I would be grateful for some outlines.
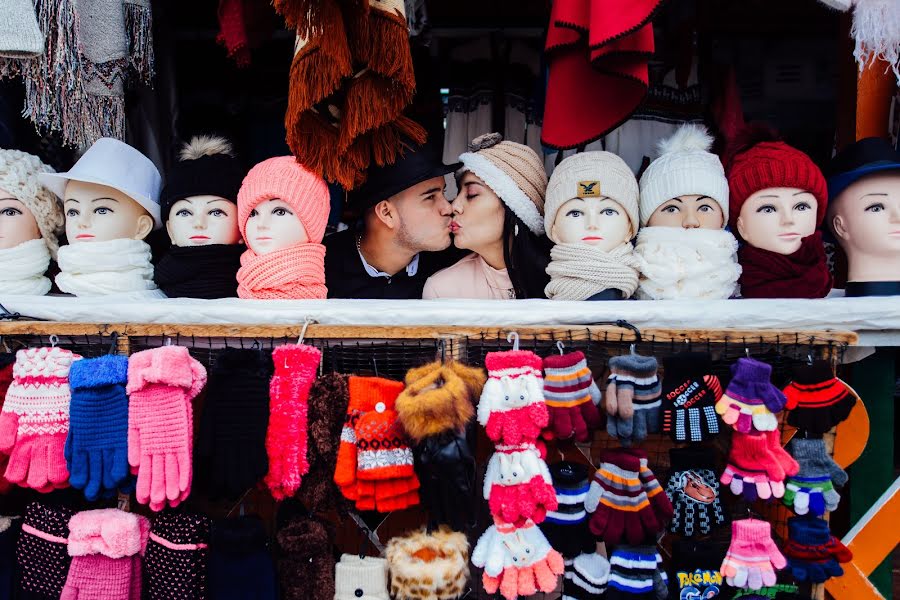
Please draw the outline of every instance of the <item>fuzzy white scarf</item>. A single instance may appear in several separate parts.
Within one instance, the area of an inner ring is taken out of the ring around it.
[[[104,296],[125,293],[158,290],[153,278],[154,269],[151,263],[151,247],[141,240],[125,239],[118,239],[104,242],[86,242],[67,245],[60,248],[58,254],[58,262],[61,272],[56,278],[57,286],[64,292],[80,296]]]
[[[737,261],[738,242],[731,233],[724,230],[696,229],[686,229],[678,227],[646,227],[639,231],[635,253],[640,263],[641,277],[637,297],[641,299],[670,299],[693,298],[727,299],[735,295],[741,268]]]
[[[0,293],[9,294],[38,295],[45,295],[51,290],[51,282],[45,275],[50,263],[51,256],[48,248],[43,238],[24,242],[12,248],[0,250]]]
[[[546,270],[551,279],[545,290],[547,298],[557,300],[585,300],[608,289],[620,289],[626,299],[633,294],[638,284],[638,265],[631,242],[627,242],[607,252],[602,251],[586,244],[556,244],[551,251],[551,261]]]

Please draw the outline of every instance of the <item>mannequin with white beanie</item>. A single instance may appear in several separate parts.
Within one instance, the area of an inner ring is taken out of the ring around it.
[[[638,211],[639,193],[637,181],[627,164],[618,156],[609,152],[583,152],[564,159],[553,172],[548,185],[545,207],[545,230],[550,240],[556,244],[551,251],[551,261],[546,270],[551,279],[545,290],[548,298],[558,300],[617,300],[631,297],[638,285],[638,264],[631,241],[638,227]]]
[[[680,127],[674,135],[659,144],[660,156],[649,165],[640,180],[640,209],[641,227],[634,252],[640,261],[640,283],[636,297],[643,299],[670,299],[693,298],[727,299],[735,295],[741,270],[737,260],[737,239],[723,228],[728,221],[729,190],[723,167],[718,157],[710,152],[713,140],[703,125],[686,124]]]
[[[39,183],[38,174],[53,171],[37,157],[21,151],[0,149],[0,266],[0,293],[11,294],[46,295],[52,287],[50,280],[45,274],[58,249],[58,236],[62,231],[64,220],[62,207],[56,195]]]

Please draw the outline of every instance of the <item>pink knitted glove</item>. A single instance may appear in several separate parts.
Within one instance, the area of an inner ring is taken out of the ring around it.
[[[68,472],[64,455],[65,442],[69,427],[69,405],[71,396],[68,381],[69,370],[72,362],[82,357],[68,350],[55,347],[19,350],[13,370],[13,383],[9,386],[0,417],[0,452],[10,455],[5,477],[11,483],[45,492],[68,486]]]
[[[488,500],[491,513],[494,517],[506,523],[520,523],[530,519],[537,523],[543,522],[548,511],[554,511],[559,507],[549,470],[533,445],[527,445],[522,450],[506,451],[499,450],[490,458],[485,477],[483,495]]]
[[[160,511],[168,504],[174,507],[189,496],[192,477],[193,418],[191,401],[201,390],[206,380],[206,368],[189,355],[187,348],[176,346],[165,346],[133,354],[130,359],[127,391],[129,395],[128,458],[133,472],[137,474],[136,498],[139,503],[148,504],[153,511]]]
[[[776,582],[775,570],[786,568],[787,562],[771,538],[771,525],[765,521],[749,519],[734,521],[732,525],[732,538],[730,546],[722,565],[721,572],[729,585],[740,588],[758,590],[765,586],[773,586]]]
[[[542,360],[531,351],[489,352],[484,363],[489,375],[478,404],[477,417],[480,424],[485,427],[488,437],[495,442],[506,444],[534,443],[541,432],[549,423],[549,414],[543,396]]]
[[[266,448],[268,453],[269,471],[264,480],[276,500],[292,497],[300,487],[302,477],[310,470],[307,458],[307,404],[309,391],[316,377],[316,370],[321,360],[321,351],[315,347],[303,345],[284,345],[276,348],[273,353],[274,371],[270,387],[270,416],[266,440]]]

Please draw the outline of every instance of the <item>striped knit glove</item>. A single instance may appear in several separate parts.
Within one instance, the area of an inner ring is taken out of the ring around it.
[[[784,552],[793,576],[799,582],[823,583],[829,578],[843,576],[843,570],[838,563],[846,563],[853,559],[852,552],[842,543],[832,536],[827,521],[813,517],[793,517],[788,520],[789,539],[784,546]]]
[[[816,435],[826,433],[848,417],[856,403],[856,398],[845,384],[836,378],[828,361],[817,361],[811,365],[800,365],[794,369],[793,380],[784,390],[787,401],[788,414],[787,419],[788,424]]]
[[[596,549],[596,543],[588,528],[588,519],[584,501],[590,488],[590,474],[587,465],[566,461],[551,464],[549,468],[556,496],[558,507],[555,511],[548,512],[546,519],[540,526],[552,547],[561,553],[567,562],[584,553],[593,553]]]
[[[549,424],[549,414],[544,400],[541,368],[542,360],[531,351],[505,351],[489,353],[484,363],[488,371],[488,379],[483,389],[477,409],[477,421],[485,427],[488,437],[497,444],[512,445],[535,442],[543,429]]]
[[[664,527],[653,507],[641,479],[641,461],[638,457],[622,449],[611,449],[604,452],[601,457],[602,463],[596,473],[585,501],[585,507],[588,513],[593,513],[590,520],[590,529],[593,534],[608,544],[628,543],[639,544],[654,538]],[[657,483],[653,490],[654,495],[664,493]]]
[[[516,524],[531,520],[537,523],[543,522],[549,511],[555,511],[558,505],[549,470],[533,445],[517,450],[499,450],[493,454],[489,462],[485,476],[483,494],[485,499],[489,501],[490,510],[495,519],[505,523]]]
[[[615,357],[609,361],[610,375],[607,381],[605,404],[607,415],[607,431],[610,436],[618,439],[623,446],[629,446],[646,439],[648,433],[660,432],[660,400],[661,386],[657,375],[658,363],[654,357],[632,354]]]
[[[732,522],[732,538],[730,546],[722,565],[721,572],[728,584],[734,587],[757,590],[765,586],[770,586],[776,583],[775,570],[786,568],[787,562],[771,538],[771,527],[769,522],[751,519],[746,519]]]
[[[668,496],[674,505],[674,517],[671,523],[670,531],[685,537],[691,537],[695,535],[708,535],[714,528],[723,524],[725,519],[719,497],[719,483],[714,471],[714,459],[709,450],[702,448],[686,447],[684,448],[673,448],[669,450],[671,471],[666,490]]]
[[[662,567],[662,560],[654,545],[622,545],[615,548],[610,558],[610,574],[605,600],[665,600],[668,595],[668,578]]]
[[[783,501],[799,515],[810,513],[819,517],[826,511],[835,511],[840,501],[840,495],[834,488],[843,486],[848,480],[847,473],[837,465],[827,453],[822,439],[803,439],[794,437],[789,443],[790,452],[799,464],[799,472],[794,476],[788,478]]]
[[[548,408],[552,433],[557,439],[568,439],[573,437],[578,442],[588,442],[601,424],[601,417],[597,407],[601,399],[601,394],[588,367],[583,352],[578,351],[563,355],[552,355],[544,358],[544,397]]]
[[[695,352],[686,352],[668,357],[664,361],[664,375],[662,387],[662,431],[669,434],[675,442],[700,442],[716,436],[720,430],[715,404],[722,397],[722,386],[717,376],[711,374],[711,356],[707,353]]]
[[[600,600],[604,598],[610,573],[610,565],[606,558],[599,554],[592,552],[582,554],[570,561],[566,560],[562,596],[563,600]]]
[[[19,576],[17,582],[18,599],[27,600],[43,600],[51,598],[59,598],[64,587],[71,560],[67,550],[69,531],[68,523],[73,514],[72,510],[66,507],[46,505],[38,502],[31,502],[27,507],[16,552]]]
[[[772,366],[750,358],[741,358],[731,367],[732,377],[725,394],[716,404],[716,412],[722,416],[723,421],[741,433],[751,433],[755,431],[772,431],[778,428],[778,420],[775,414],[783,410],[787,401],[784,394],[771,383]]]

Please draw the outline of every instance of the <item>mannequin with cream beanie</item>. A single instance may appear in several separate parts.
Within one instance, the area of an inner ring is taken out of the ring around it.
[[[238,220],[241,234],[247,245],[237,275],[239,297],[257,299],[325,299],[327,294],[324,273],[325,247],[321,244],[330,211],[330,198],[328,188],[324,180],[303,167],[291,156],[271,158],[254,166],[244,179],[238,194]]]
[[[64,227],[64,218],[61,204],[56,195],[39,183],[38,173],[53,172],[50,167],[41,162],[38,157],[20,151],[0,149],[0,266],[0,290],[7,294],[46,295],[51,289],[51,281],[45,275],[51,260],[51,256],[55,258],[58,247],[57,237]]]
[[[643,299],[726,299],[735,295],[741,270],[737,262],[737,239],[723,228],[728,220],[729,192],[723,166],[717,156],[709,152],[713,139],[702,125],[687,124],[681,126],[672,136],[659,144],[660,156],[649,165],[640,180],[640,209],[641,225],[635,250],[640,263],[641,274],[637,297]]]
[[[423,292],[424,299],[446,298],[502,299],[544,298],[544,288],[547,282],[545,271],[549,258],[548,245],[543,237],[543,207],[547,178],[540,156],[528,146],[503,140],[499,133],[482,135],[472,141],[467,152],[460,156],[463,167],[456,173],[460,192],[451,204],[453,210],[452,231],[456,248],[471,250],[471,254],[449,267],[438,272],[426,281]]]
[[[554,244],[547,272],[551,279],[546,288],[547,297],[556,300],[614,300],[630,298],[638,285],[638,261],[634,254],[631,240],[638,228],[638,184],[631,170],[621,158],[609,152],[583,152],[564,159],[553,172],[548,185],[545,207],[545,231]]]

